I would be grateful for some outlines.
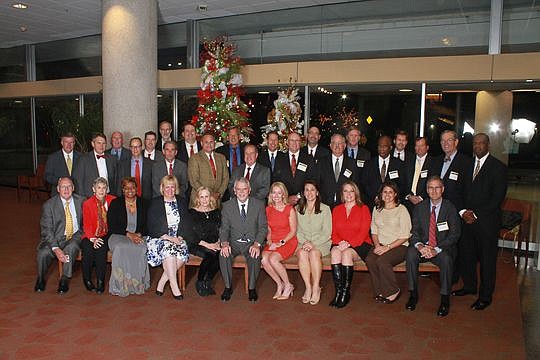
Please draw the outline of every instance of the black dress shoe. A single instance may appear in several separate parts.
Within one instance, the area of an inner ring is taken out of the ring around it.
[[[205,297],[203,296],[207,296],[208,294],[207,290],[205,286],[205,282],[201,280],[198,280],[196,283],[196,290],[199,295]]]
[[[439,307],[437,312],[437,316],[444,317],[448,315],[449,313],[449,311],[450,305],[445,303],[441,303]]]
[[[221,300],[224,301],[229,301],[231,299],[232,293],[233,293],[232,288],[225,288],[221,296]]]
[[[376,300],[374,301],[381,303],[379,302],[383,302],[385,298],[381,295],[377,295],[374,299]]]
[[[163,292],[163,291],[155,290],[155,293],[156,295],[161,297],[161,295],[162,297],[164,293]]]
[[[35,285],[34,290],[36,292],[43,292],[45,289],[45,282],[42,278],[38,278]]]
[[[249,289],[248,291],[248,295],[249,301],[254,302],[256,302],[258,300],[258,296],[257,293],[255,289]]]
[[[463,289],[456,290],[451,292],[451,295],[454,296],[462,296],[471,295],[475,294],[475,292],[462,288]]]
[[[57,293],[60,294],[64,294],[68,292],[69,290],[69,280],[66,276],[62,276],[61,280],[60,278],[59,286],[57,290]]]
[[[90,291],[95,291],[96,289],[96,288],[92,282],[91,280],[83,280],[84,285],[87,290]]]
[[[206,280],[205,279],[204,284],[206,291],[207,295],[215,295],[216,293],[211,284],[211,280]]]
[[[176,300],[180,301],[184,299],[182,294],[178,295],[173,295],[173,298]]]
[[[96,290],[97,294],[101,294],[103,293],[105,288],[104,281],[102,280],[98,280],[97,282],[97,286]]]
[[[405,306],[406,309],[412,311],[413,311],[416,309],[417,301],[418,303],[418,298],[416,297],[410,296]]]
[[[492,302],[487,301],[483,301],[479,299],[478,298],[471,306],[471,308],[475,310],[483,310],[488,307],[491,303]]]

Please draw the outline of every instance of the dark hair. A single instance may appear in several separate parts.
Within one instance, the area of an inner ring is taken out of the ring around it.
[[[145,132],[144,137],[146,141],[147,136],[152,135],[157,138],[157,134],[153,131],[149,131]]]
[[[124,177],[121,181],[121,187],[122,189],[129,183],[135,184],[136,187],[137,183],[135,177]]]
[[[419,136],[420,137],[416,137],[415,142],[415,143],[421,140],[424,140],[426,145],[429,146],[429,143],[427,137],[423,137]]]
[[[107,140],[107,138],[105,134],[100,132],[95,132],[97,133],[94,133],[92,137],[92,141],[93,141],[98,137],[100,137],[106,140]]]
[[[395,182],[388,180],[390,181],[385,181],[380,187],[375,201],[376,207],[377,210],[381,212],[384,207],[385,203],[382,199],[382,193],[384,188],[387,187],[391,188],[395,193],[396,195],[394,201],[396,204],[396,206],[400,204],[399,195],[399,190],[397,185]]]
[[[314,181],[312,180],[306,180],[304,183],[303,188],[304,190],[306,185],[310,185],[314,186],[317,192],[316,198],[315,201],[314,213],[317,214],[321,213],[320,204],[321,204],[320,195],[319,185]],[[307,207],[307,200],[304,194],[304,191],[301,192],[301,197],[296,206],[298,211],[301,215],[304,215]]]
[[[64,132],[66,133],[62,133],[60,137],[61,138],[67,137],[72,138],[76,138],[75,135],[71,132]]]
[[[397,130],[399,131],[396,131],[394,138],[397,138],[398,135],[404,135],[408,141],[408,133],[406,131],[402,130]]]

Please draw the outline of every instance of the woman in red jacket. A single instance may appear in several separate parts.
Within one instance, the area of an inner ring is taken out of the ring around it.
[[[104,292],[104,282],[106,270],[106,264],[108,247],[107,242],[108,237],[107,212],[111,202],[115,197],[112,195],[107,194],[108,186],[108,180],[102,177],[98,177],[94,182],[92,187],[94,195],[88,199],[83,204],[83,235],[81,244],[82,254],[82,263],[83,281],[85,286],[88,291],[96,291],[100,294]],[[96,288],[92,281],[92,266],[95,262],[97,286]]]
[[[354,261],[360,259],[365,259],[372,247],[372,241],[369,234],[371,219],[371,215],[368,207],[362,203],[358,186],[353,181],[346,181],[342,186],[341,197],[343,203],[334,208],[332,214],[332,240],[331,259],[333,278],[336,290],[335,296],[329,305],[341,308],[348,304],[350,297],[350,290],[353,274],[353,267]]]

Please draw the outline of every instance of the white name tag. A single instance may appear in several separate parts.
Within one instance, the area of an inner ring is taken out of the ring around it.
[[[226,160],[226,164],[227,168],[230,166],[229,161],[230,160]]]
[[[301,163],[298,163],[297,168],[297,170],[299,170],[303,172],[305,172],[307,168],[307,165],[303,163],[299,162]]]
[[[346,178],[349,178],[352,174],[352,172],[348,169],[346,169],[343,174]]]
[[[362,168],[364,167],[365,161],[363,160],[357,160],[356,163],[357,163],[357,167]]]
[[[390,171],[389,174],[389,178],[392,179],[399,178],[399,175],[397,170],[393,171]]]
[[[446,231],[450,230],[449,229],[449,227],[446,221],[444,222],[437,223],[437,227],[439,232]]]
[[[421,170],[420,177],[422,178],[426,178],[428,175],[428,170],[423,170],[422,172]]]
[[[449,175],[449,179],[452,180],[456,181],[458,180],[458,176],[459,174],[457,172],[451,171]]]

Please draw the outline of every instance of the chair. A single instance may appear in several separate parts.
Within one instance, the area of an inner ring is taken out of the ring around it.
[[[44,180],[44,176],[45,166],[44,164],[39,164],[37,170],[36,174],[32,175],[17,175],[17,199],[20,203],[20,195],[21,189],[28,189],[29,195],[29,202],[31,202],[33,197],[32,192],[37,193],[38,190],[47,190]]]
[[[499,237],[504,240],[512,240],[515,244],[516,240],[518,245],[517,258],[517,264],[519,261],[522,250],[522,243],[525,242],[525,267],[527,266],[529,251],[530,237],[531,217],[533,205],[528,201],[509,198],[506,198],[503,203],[502,208],[503,211],[508,211],[521,213],[522,217],[520,224],[512,229],[501,229],[499,233]]]

